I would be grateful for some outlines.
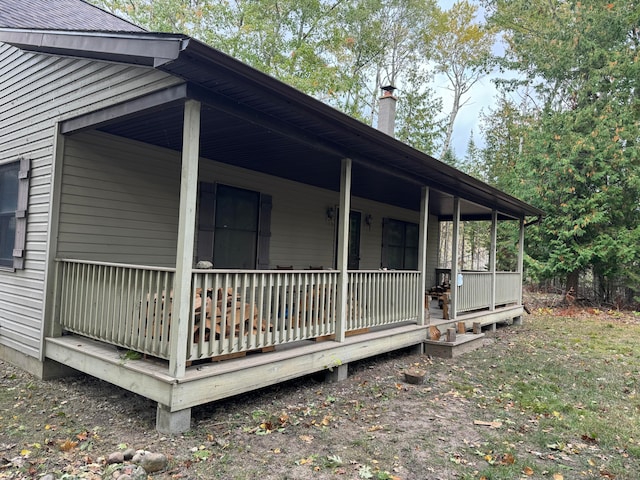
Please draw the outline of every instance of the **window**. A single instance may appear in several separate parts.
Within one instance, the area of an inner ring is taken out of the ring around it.
[[[0,165],[0,267],[14,267],[13,254],[16,236],[16,213],[17,207],[19,182],[18,178],[19,174],[19,162],[14,162],[4,165]]]
[[[24,269],[24,251],[26,240],[26,221],[29,184],[30,162],[29,158],[20,158],[19,160],[6,164],[0,165],[0,268]]]
[[[383,223],[382,267],[386,268],[406,270],[418,270],[418,263],[419,228],[418,224],[387,218],[384,218]]]
[[[200,186],[199,202],[197,260],[211,260],[215,268],[262,269],[268,268],[269,262],[270,223],[271,209],[271,196],[254,191],[218,184],[202,182]]]

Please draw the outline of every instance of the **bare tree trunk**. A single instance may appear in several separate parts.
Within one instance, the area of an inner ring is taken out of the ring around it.
[[[454,124],[461,105],[460,106],[461,98],[461,94],[458,88],[454,88],[454,96],[453,103],[449,117],[444,141],[440,157],[444,157],[449,150],[451,146],[451,142]]]

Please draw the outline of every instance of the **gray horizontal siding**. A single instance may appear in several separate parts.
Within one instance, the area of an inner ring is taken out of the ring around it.
[[[164,266],[174,266],[175,259],[179,196],[180,162],[179,153],[99,133],[84,133],[67,138],[65,153],[65,173],[62,189],[58,255],[64,257]],[[336,223],[326,218],[326,209],[338,203],[338,193],[206,159],[200,159],[200,180],[248,189],[271,195],[273,200],[269,266],[289,265],[302,269],[311,266],[333,267]],[[354,197],[352,201],[352,209],[373,214],[372,228],[362,225],[360,269],[378,269],[381,262],[382,220],[384,216],[412,222],[420,221],[417,212]]]
[[[0,164],[12,161],[21,156],[30,157],[32,166],[30,182],[25,268],[15,272],[0,270],[0,344],[35,357],[41,357],[44,288],[47,259],[53,145],[56,121],[67,118],[179,83],[180,80],[150,69],[25,53],[8,45],[0,44]],[[60,235],[68,235],[71,231],[63,231]]]
[[[58,256],[63,257],[158,266],[175,266],[179,200],[180,162],[176,153],[94,132],[80,134],[68,137],[65,144],[64,173],[61,189],[58,246]]]

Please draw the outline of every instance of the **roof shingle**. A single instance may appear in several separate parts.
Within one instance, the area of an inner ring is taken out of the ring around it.
[[[93,31],[126,32],[144,32],[145,30],[133,24],[82,0],[0,0],[0,28],[56,30]]]

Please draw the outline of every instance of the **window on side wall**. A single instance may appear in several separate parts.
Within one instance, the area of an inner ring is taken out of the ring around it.
[[[26,236],[26,219],[28,192],[28,183],[30,163],[28,159],[21,159],[8,163],[0,164],[0,268],[19,269],[24,268],[24,252]]]
[[[418,224],[389,218],[383,218],[383,225],[382,266],[384,268],[403,270],[417,270],[418,266],[418,258],[419,228]]]

